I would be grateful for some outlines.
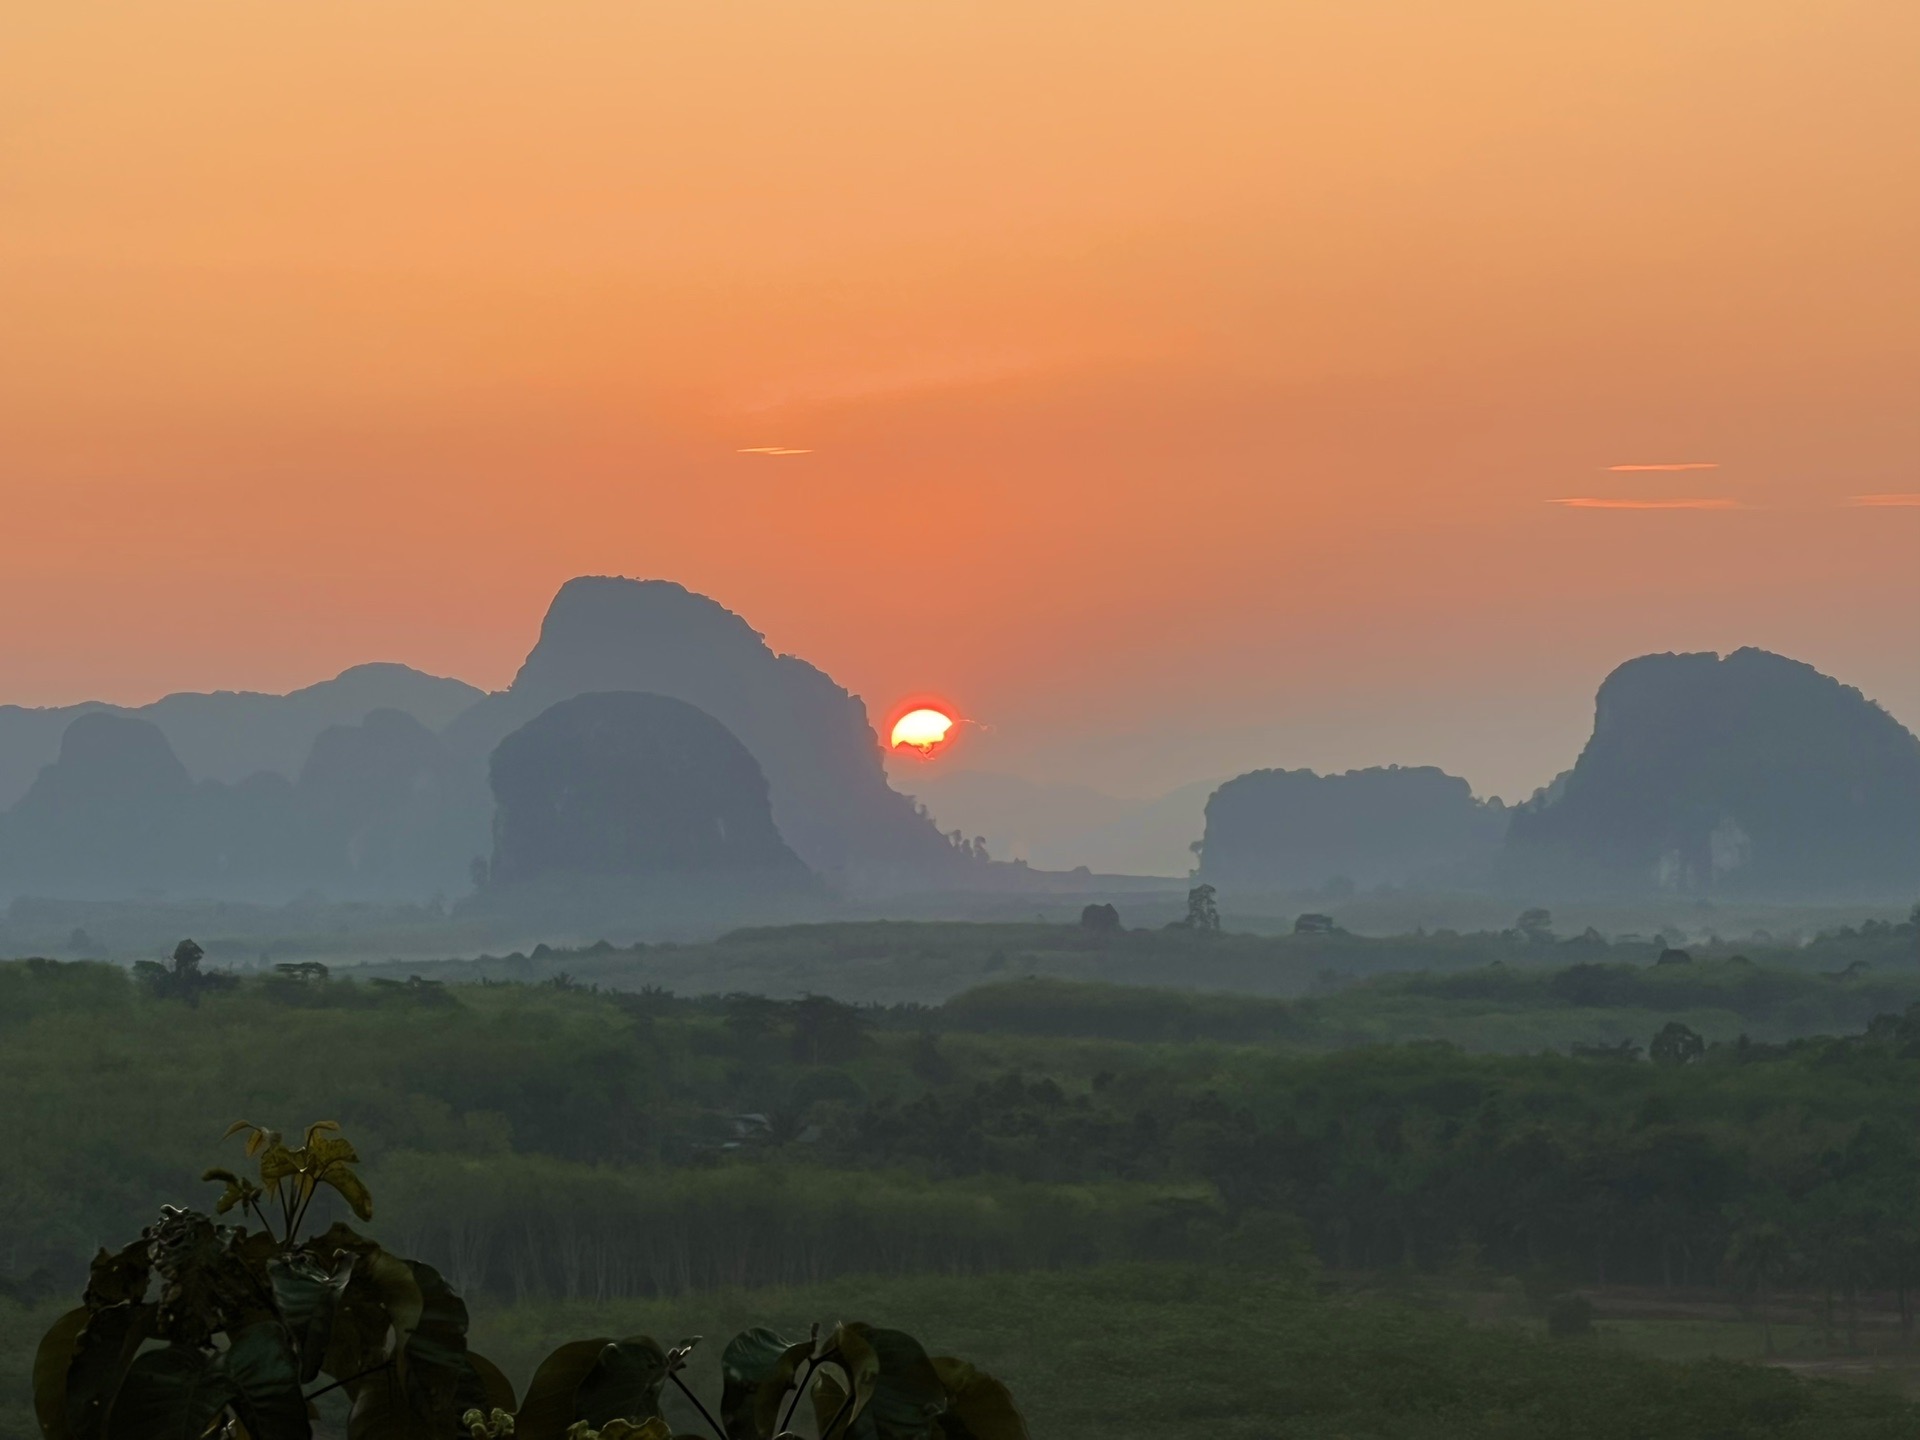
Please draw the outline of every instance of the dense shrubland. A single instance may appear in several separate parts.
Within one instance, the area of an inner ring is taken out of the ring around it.
[[[12,1161],[0,1185],[0,1349],[53,1319],[98,1246],[151,1224],[157,1202],[193,1202],[209,1124],[235,1112],[336,1114],[367,1149],[382,1208],[369,1240],[432,1271],[495,1323],[485,1342],[518,1375],[569,1333],[675,1333],[671,1316],[731,1294],[723,1309],[791,1323],[794,1296],[893,1296],[886,1320],[918,1327],[931,1274],[942,1297],[1005,1296],[1102,1333],[1137,1333],[1171,1313],[1173,1290],[1208,1295],[1208,1345],[1269,1378],[1237,1391],[1224,1360],[1210,1433],[1255,1435],[1247,1405],[1301,1406],[1298,1434],[1532,1435],[1546,1406],[1567,1435],[1631,1434],[1621,1389],[1745,1417],[1727,1435],[1902,1434],[1912,1415],[1738,1370],[1594,1369],[1425,1319],[1329,1307],[1300,1286],[1309,1268],[1519,1275],[1538,1296],[1621,1282],[1717,1288],[1764,1317],[1789,1292],[1838,1342],[1870,1305],[1910,1317],[1920,1274],[1920,1163],[1910,1100],[1920,1076],[1920,976],[1852,955],[1911,943],[1902,926],[1810,946],[1791,969],[1708,954],[1626,965],[1621,946],[1584,954],[1558,942],[1506,941],[1502,962],[1377,977],[1287,1001],[1021,978],[1014,959],[987,985],[942,1006],[851,1007],[828,1001],[601,990],[561,972],[535,984],[327,975],[317,968],[212,981],[191,951],[136,975],[103,964],[0,963],[0,1139]],[[1291,1350],[1278,1372],[1227,1319],[1217,1285],[1230,1282]],[[1094,1434],[1089,1364],[1060,1384],[1045,1434]],[[994,1329],[983,1313],[954,1343],[1045,1397],[1055,1377],[972,1340]],[[1335,1396],[1303,1361],[1326,1336],[1341,1336],[1348,1365]],[[808,1302],[814,1314],[881,1313],[868,1303]],[[319,1234],[348,1212],[323,1196],[311,1217]],[[1396,1399],[1355,1411],[1368,1386]],[[543,956],[556,972],[596,956]],[[1133,1388],[1149,1411],[1166,1387]]]
[[[1116,929],[1100,925],[883,921],[743,928],[702,944],[594,945],[573,949],[535,945],[529,950],[465,960],[376,965],[372,972],[464,983],[482,979],[536,984],[560,976],[610,989],[666,988],[681,994],[744,992],[791,997],[813,992],[888,1004],[939,1003],[982,984],[1026,976],[1293,999],[1376,978],[1423,973],[1439,976],[1491,967],[1552,972],[1582,964],[1652,968],[1669,945],[1663,936],[1556,934],[1551,913],[1534,908],[1499,931],[1426,930],[1388,936],[1353,934],[1341,928],[1338,915],[1295,915],[1292,933],[1252,934],[1175,925]],[[1690,960],[1711,964],[1746,959],[1759,969],[1807,978],[1920,975],[1920,926],[1910,919],[1840,926],[1804,945],[1798,938],[1685,941]],[[1177,916],[1177,901],[1159,907]]]
[[[69,1282],[100,1238],[138,1226],[157,1196],[179,1196],[206,1121],[235,1107],[334,1113],[367,1141],[388,1196],[382,1231],[478,1296],[619,1298],[725,1286],[813,1283],[840,1273],[972,1272],[1274,1253],[1294,1234],[1332,1266],[1442,1266],[1467,1249],[1495,1267],[1576,1281],[1811,1286],[1834,1297],[1835,1325],[1869,1291],[1904,1303],[1920,1253],[1920,1165],[1909,1123],[1920,1045],[1903,978],[1872,971],[1841,978],[1701,960],[1688,965],[1475,971],[1387,979],[1293,1005],[1016,980],[936,1009],[861,1010],[828,1002],[591,992],[574,984],[453,986],[268,976],[182,1002],[107,967],[30,962],[0,967],[0,1079],[17,1101],[0,1114],[0,1137],[16,1160],[0,1192],[0,1278],[20,1297]],[[1506,1017],[1587,1054],[1477,1055],[1435,1043],[1335,1050],[1344,1033],[1407,1033],[1424,1013],[1430,1030]],[[1900,1006],[1845,1039],[1739,1040],[1739,1025],[1886,1006]],[[1656,1034],[1711,1037],[1664,1048],[1667,1065],[1644,1059]],[[1777,1232],[1783,1254],[1760,1262],[1753,1237]]]

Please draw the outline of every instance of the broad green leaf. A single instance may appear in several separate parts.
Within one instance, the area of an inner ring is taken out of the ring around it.
[[[843,1422],[850,1440],[924,1440],[938,1434],[938,1419],[947,1406],[947,1394],[933,1365],[918,1341],[904,1332],[854,1323],[841,1326],[834,1335],[842,1353],[863,1365],[867,1363],[854,1341],[864,1342],[872,1368],[871,1390],[863,1397],[857,1393],[851,1420]],[[821,1415],[823,1434],[833,1416]],[[863,1377],[856,1371],[856,1384]]]
[[[77,1340],[67,1372],[64,1409],[68,1431],[75,1440],[96,1440],[104,1431],[111,1406],[141,1345],[154,1333],[158,1315],[157,1306],[150,1304],[121,1304],[93,1311]]]
[[[312,1237],[302,1244],[302,1248],[324,1258],[341,1251],[358,1255],[364,1255],[380,1248],[375,1240],[360,1234],[344,1223],[336,1221],[326,1231]]]
[[[950,1357],[933,1357],[932,1364],[947,1395],[949,1408],[941,1423],[950,1440],[1029,1440],[1028,1429],[1006,1386],[970,1363]]]
[[[354,1271],[337,1309],[322,1370],[338,1380],[345,1380],[392,1358],[404,1367],[404,1345],[419,1322],[425,1302],[410,1267],[375,1244],[337,1225],[307,1248],[309,1253],[323,1252],[323,1247],[345,1249],[357,1256]]]
[[[465,1354],[469,1373],[467,1384],[463,1384],[460,1396],[461,1409],[476,1408],[489,1413],[496,1409],[512,1414],[518,1407],[511,1381],[490,1360],[470,1350]]]
[[[843,1383],[844,1375],[837,1371],[822,1371],[812,1380],[811,1392],[817,1427],[822,1437],[840,1437],[846,1434],[853,1417],[847,1399],[849,1392]]]
[[[649,1336],[633,1336],[605,1346],[592,1369],[582,1380],[575,1394],[576,1417],[598,1430],[616,1419],[637,1423],[660,1416],[660,1394],[668,1376],[665,1350]]]
[[[82,1307],[68,1312],[59,1318],[43,1337],[37,1349],[33,1371],[34,1409],[44,1440],[72,1440],[66,1421],[68,1371],[74,1357],[80,1335],[92,1315],[88,1309]]]
[[[105,1432],[106,1440],[200,1440],[235,1397],[232,1381],[221,1369],[217,1355],[182,1345],[143,1353],[132,1363],[113,1403]]]
[[[371,1221],[373,1217],[373,1204],[370,1192],[358,1175],[344,1164],[336,1162],[328,1166],[320,1175],[321,1182],[331,1186],[344,1198],[357,1217],[363,1221]]]
[[[244,1154],[250,1159],[263,1152],[277,1148],[281,1145],[281,1133],[255,1125],[251,1122],[240,1120],[230,1125],[222,1139],[227,1139],[243,1132],[247,1134]]]
[[[219,1356],[219,1369],[231,1386],[231,1403],[252,1440],[309,1440],[311,1433],[307,1403],[301,1391],[296,1358],[282,1326],[269,1322],[250,1325],[233,1336],[231,1346]]]
[[[772,1428],[763,1428],[757,1419],[761,1389],[777,1382],[777,1393],[784,1396],[800,1363],[811,1353],[811,1343],[794,1344],[765,1327],[756,1327],[740,1333],[730,1340],[722,1353],[723,1392],[720,1415],[728,1440],[768,1440]]]
[[[347,1440],[446,1440],[456,1432],[445,1426],[436,1427],[414,1411],[407,1399],[404,1385],[390,1369],[370,1377],[355,1388],[347,1431]]]
[[[437,1424],[451,1425],[461,1411],[457,1396],[469,1372],[466,1345],[468,1312],[464,1303],[434,1267],[415,1261],[405,1261],[422,1301],[419,1316],[406,1339],[399,1366],[409,1402],[415,1411]]]
[[[674,1440],[671,1428],[663,1418],[656,1416],[637,1423],[617,1419],[598,1429],[599,1440]]]
[[[859,1327],[841,1324],[815,1350],[814,1363],[821,1369],[811,1383],[816,1415],[822,1440],[839,1440],[851,1434],[865,1407],[871,1402],[879,1375],[879,1360]]]
[[[336,1314],[353,1273],[356,1258],[351,1253],[337,1257],[331,1273],[305,1253],[271,1259],[266,1266],[278,1310],[295,1347],[299,1362],[301,1383],[311,1382],[322,1370],[329,1347]]]
[[[283,1181],[298,1175],[302,1166],[298,1154],[277,1143],[261,1154],[259,1165],[261,1183],[267,1194],[277,1198]]]
[[[529,1385],[516,1418],[515,1440],[563,1440],[568,1429],[578,1417],[575,1410],[576,1395],[582,1382],[598,1363],[602,1351],[613,1342],[605,1337],[572,1342],[559,1347],[542,1361]]]
[[[216,1214],[225,1215],[235,1208],[258,1198],[264,1193],[250,1180],[240,1176],[230,1170],[216,1167],[204,1171],[201,1177],[203,1181],[223,1183],[225,1187],[215,1206]]]
[[[101,1248],[91,1264],[84,1300],[90,1309],[101,1309],[125,1302],[139,1303],[146,1298],[152,1267],[149,1241],[144,1236],[116,1253]]]
[[[317,1169],[336,1163],[359,1163],[359,1158],[354,1147],[349,1141],[339,1137],[317,1136],[310,1130],[305,1150]]]

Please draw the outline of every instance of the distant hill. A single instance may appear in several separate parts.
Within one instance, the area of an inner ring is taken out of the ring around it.
[[[1212,884],[1245,892],[1305,890],[1343,879],[1359,886],[1414,882],[1463,883],[1494,857],[1507,822],[1507,811],[1499,801],[1476,801],[1467,781],[1434,768],[1393,766],[1322,776],[1310,770],[1259,770],[1227,780],[1207,802],[1200,876]]]
[[[237,782],[193,778],[156,722],[139,716],[94,709],[74,717],[62,734],[57,755],[15,805],[0,815],[0,896],[36,895],[91,899],[154,895],[284,900],[315,889],[340,898],[456,892],[466,886],[470,859],[485,850],[489,810],[483,781],[469,775],[433,731],[403,712],[383,708],[357,724],[330,726],[315,739],[297,782],[275,771],[258,771]]]
[[[295,785],[303,824],[311,831],[325,866],[320,881],[351,893],[390,896],[460,893],[470,882],[472,861],[486,854],[493,812],[483,767],[455,755],[441,736],[411,714],[388,707],[369,712],[358,724],[330,726],[316,738]]]
[[[334,678],[283,695],[249,692],[175,693],[144,707],[118,707],[95,702],[39,709],[0,705],[0,810],[15,804],[27,791],[42,768],[55,760],[68,725],[81,714],[103,712],[140,717],[156,725],[192,779],[238,781],[263,770],[291,778],[297,775],[319,734],[331,725],[356,725],[377,708],[402,711],[436,732],[485,693],[461,681],[433,676],[399,664],[374,663],[352,667]]]
[[[1712,653],[1648,655],[1623,664],[1599,687],[1593,734],[1573,770],[1551,792],[1515,810],[1508,841],[1508,865],[1514,876],[1560,889],[1765,894],[1781,898],[1920,894],[1920,741],[1868,698],[1806,664],[1751,647],[1722,657]]]
[[[916,877],[944,876],[955,868],[954,852],[929,819],[888,785],[879,744],[863,703],[815,667],[796,657],[775,654],[743,618],[710,599],[667,581],[588,577],[567,582],[552,601],[539,638],[510,688],[481,700],[447,727],[447,739],[458,755],[485,757],[508,735],[557,703],[583,694],[634,691],[680,699],[713,717],[744,745],[768,779],[773,820],[788,845],[815,871],[859,888],[914,883]]]
[[[774,826],[766,777],[747,748],[713,717],[683,701],[646,693],[598,693],[563,700],[505,738],[491,756],[490,775],[496,804],[490,886],[496,890],[553,876],[653,877],[692,874],[757,881],[771,877],[798,878],[806,871]]]
[[[56,759],[41,771],[26,794],[0,820],[0,893],[107,898],[186,887],[243,886],[263,871],[281,871],[301,865],[291,784],[277,775],[237,791],[219,782],[194,782],[156,724],[134,716],[98,711],[77,715],[63,733]]]

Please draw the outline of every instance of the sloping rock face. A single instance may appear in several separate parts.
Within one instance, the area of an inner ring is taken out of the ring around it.
[[[672,582],[592,577],[571,580],[555,596],[535,646],[509,689],[484,699],[446,729],[457,753],[483,757],[513,731],[559,702],[588,693],[641,692],[678,699],[711,715],[746,747],[766,776],[777,830],[812,870],[845,880],[884,875],[945,875],[956,866],[952,848],[909,798],[890,789],[864,704],[815,667],[793,656],[776,655],[741,616]]]
[[[782,839],[773,819],[767,780],[749,750],[714,717],[683,701],[647,693],[600,693],[575,697],[553,706],[503,740],[491,758],[491,779],[496,803],[491,885],[497,890],[555,877],[649,877],[695,874],[705,877],[802,877],[806,869]]]
[[[1506,857],[1514,874],[1567,889],[1762,894],[1800,898],[1886,895],[1907,898],[1920,891],[1920,740],[1863,695],[1801,662],[1749,647],[1723,657],[1711,653],[1650,655],[1627,662],[1612,673],[1598,691],[1593,735],[1558,793],[1515,810]]]
[[[1263,770],[1241,775],[1220,786],[1208,801],[1200,873],[1209,883],[1242,890],[1299,890],[1345,878],[1358,885],[1400,884],[1427,879],[1457,883],[1496,853],[1508,814],[1499,801],[1477,802],[1467,781],[1434,768],[1395,766],[1321,776],[1310,770]]]

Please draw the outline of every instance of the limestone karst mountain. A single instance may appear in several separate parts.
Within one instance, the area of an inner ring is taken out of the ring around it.
[[[231,869],[235,860],[245,871],[278,857],[297,863],[297,842],[293,841],[291,786],[280,776],[237,795],[218,782],[194,782],[158,727],[146,719],[95,711],[75,717],[62,735],[57,758],[40,772],[25,796],[0,819],[0,892],[53,894],[101,898],[198,883]]]
[[[1259,770],[1227,780],[1207,802],[1200,875],[1210,883],[1243,891],[1283,891],[1316,888],[1340,879],[1361,886],[1417,882],[1455,884],[1478,878],[1478,869],[1495,854],[1506,823],[1506,809],[1498,801],[1476,801],[1467,781],[1432,767],[1392,766],[1322,776],[1310,770]]]
[[[740,616],[673,583],[584,578],[562,587],[513,686],[495,696],[398,666],[369,664],[291,695],[180,694],[134,712],[96,704],[48,710],[0,708],[0,894],[111,894],[137,890],[271,896],[315,889],[334,895],[458,893],[489,845],[493,799],[487,784],[487,759],[501,739],[559,702],[584,694],[629,691],[667,695],[709,713],[745,747],[766,778],[779,831],[804,862],[845,888],[881,889],[962,883],[975,872],[911,799],[890,789],[864,705],[804,660],[774,654]],[[85,758],[95,716],[147,765],[115,802],[119,835],[85,839],[107,810],[68,813],[50,801],[31,823],[68,839],[38,846],[23,837],[29,819],[3,813],[48,771],[43,797],[61,794],[76,774],[111,792],[106,762],[59,765],[62,737],[82,718],[76,738]],[[172,777],[172,816],[141,808],[163,771]]]
[[[93,702],[42,709],[0,705],[0,811],[24,795],[42,768],[55,760],[68,725],[81,714],[103,711],[136,716],[156,725],[192,778],[238,781],[263,770],[294,778],[321,732],[331,725],[357,724],[373,710],[385,708],[406,712],[431,730],[439,730],[485,693],[460,681],[434,676],[398,664],[372,663],[355,666],[331,679],[282,695],[253,692],[179,692],[143,707],[116,707]]]
[[[482,766],[455,756],[441,736],[407,712],[385,708],[373,710],[359,724],[330,726],[318,736],[299,774],[296,790],[301,803],[303,823],[310,828],[332,874],[354,891],[387,894],[457,893],[469,884],[471,860],[487,850],[492,808]]]
[[[339,898],[421,896],[465,888],[470,857],[484,850],[489,816],[483,781],[450,755],[440,737],[401,711],[377,710],[359,724],[329,727],[317,738],[297,783],[274,771],[258,771],[237,782],[192,778],[157,723],[104,710],[82,713],[66,727],[55,762],[43,768],[24,798],[0,816],[0,896],[36,895],[110,899],[142,894],[280,900],[316,889]]]
[[[931,822],[887,783],[880,747],[863,703],[805,660],[775,653],[741,616],[673,582],[586,576],[567,582],[553,600],[533,649],[509,689],[487,697],[453,722],[445,733],[457,754],[484,757],[509,734],[558,702],[585,694],[631,691],[677,698],[710,715],[735,736],[758,763],[769,785],[773,819],[786,842],[812,870],[849,886],[911,882],[914,876],[941,876],[954,869],[953,851]]]
[[[1749,647],[1722,657],[1712,653],[1647,655],[1620,665],[1598,689],[1593,736],[1557,791],[1515,810],[1506,857],[1513,874],[1561,890],[1648,890],[1833,897],[1920,894],[1920,740],[1862,694],[1804,663]]]
[[[685,702],[653,694],[625,692],[581,695],[556,704],[505,738],[491,756],[490,773],[496,805],[490,886],[497,891],[552,877],[700,877],[746,881],[800,879],[806,871],[774,826],[766,777],[747,748],[713,717]]]

